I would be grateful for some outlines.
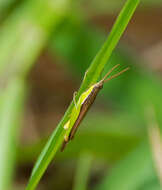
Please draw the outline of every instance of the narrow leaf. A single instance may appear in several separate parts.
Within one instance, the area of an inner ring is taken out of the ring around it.
[[[127,1],[117,19],[108,38],[90,66],[81,86],[77,96],[77,100],[79,96],[85,89],[87,89],[89,85],[95,82],[99,79],[100,75],[104,68],[106,64],[118,42],[126,27],[139,2],[139,0],[127,0]],[[64,137],[65,131],[63,127],[64,125],[67,121],[74,105],[71,103],[63,118],[49,139],[38,159],[35,165],[28,183],[26,190],[34,190],[37,185],[39,181],[46,169],[49,164],[53,158],[55,154],[60,147],[64,139]]]

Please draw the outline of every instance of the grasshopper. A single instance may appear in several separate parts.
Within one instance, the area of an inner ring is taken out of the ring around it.
[[[64,141],[62,145],[61,151],[63,151],[66,145],[69,141],[70,140],[72,140],[78,128],[78,127],[88,111],[91,106],[94,102],[98,93],[103,87],[104,83],[113,79],[120,75],[129,69],[129,67],[128,67],[121,71],[113,75],[108,78],[108,77],[112,72],[115,69],[120,65],[118,64],[114,66],[100,81],[95,84],[91,85],[86,91],[81,94],[78,101],[75,100],[76,93],[75,92],[73,98],[74,104],[74,108],[73,108],[69,119],[64,126],[64,129],[67,131],[64,137]]]

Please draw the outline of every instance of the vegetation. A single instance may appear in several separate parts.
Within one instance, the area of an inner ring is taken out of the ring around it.
[[[54,1],[48,0],[24,0],[20,2],[6,0],[0,7],[1,12],[0,45],[0,155],[0,190],[17,189],[35,190],[40,182],[38,189],[67,189],[80,190],[92,189],[99,190],[109,189],[116,190],[160,190],[160,163],[157,163],[156,155],[156,146],[150,146],[154,132],[148,135],[149,127],[158,128],[160,133],[162,121],[161,117],[162,111],[161,97],[162,93],[160,80],[157,74],[150,69],[146,69],[143,65],[143,61],[131,46],[124,44],[124,39],[117,45],[141,0],[126,0],[121,9],[121,4],[117,0],[109,6],[104,2],[100,1],[100,8],[98,2],[93,0],[91,4],[87,2],[87,9],[91,10],[90,5],[95,9],[84,15],[86,11],[84,6],[79,5],[82,1],[75,2],[66,0],[58,0]],[[77,81],[84,77],[75,100],[91,85],[97,82],[114,65],[118,63],[123,67],[130,66],[131,70],[124,75],[104,86],[102,92],[90,112],[82,123],[78,133],[72,143],[71,141],[63,154],[58,151],[64,139],[65,132],[63,126],[68,120],[74,105],[73,100],[55,129],[54,125],[57,114],[52,113],[52,127],[48,118],[44,124],[50,129],[50,133],[41,132],[41,126],[38,130],[41,135],[34,141],[30,140],[27,144],[21,138],[23,130],[28,131],[26,135],[32,137],[37,129],[30,126],[30,122],[27,118],[27,110],[29,106],[29,113],[40,113],[39,124],[41,124],[41,112],[49,116],[49,109],[59,113],[56,96],[65,99],[70,90],[72,96],[73,90],[66,85],[58,85],[57,81],[59,77],[52,80],[53,73],[48,64],[48,58],[45,58],[45,68],[48,68],[49,80],[43,82],[40,74],[39,78],[41,85],[35,89],[39,95],[33,103],[31,99],[35,81],[32,72],[45,73],[45,69],[37,71],[36,60],[44,60],[40,56],[44,51],[55,64],[58,57],[63,64],[57,64],[66,70]],[[91,19],[93,14],[97,16],[107,11],[111,14],[120,10],[119,15],[116,19],[105,41],[105,32],[95,26],[89,25],[86,20]],[[17,178],[22,174],[18,171],[14,172],[16,168],[21,168],[32,163],[36,160],[29,179],[26,178],[22,185]],[[46,174],[47,168],[54,158],[56,166],[65,173],[60,176],[52,164],[52,174]],[[141,9],[149,5],[153,7],[161,6],[160,2],[155,3],[141,2]],[[49,84],[57,83],[57,87],[53,92],[49,90]],[[75,172],[74,165],[68,168],[68,163],[78,159]],[[38,111],[31,106],[39,102]],[[22,125],[28,126],[30,129],[22,129]],[[48,106],[42,103],[42,100],[48,102]],[[44,86],[45,90],[42,94],[40,93]],[[40,180],[44,173],[46,178]],[[59,88],[66,89],[59,92]],[[14,173],[18,176],[14,180]],[[45,100],[41,97],[44,93]],[[96,183],[95,178],[99,178]]]

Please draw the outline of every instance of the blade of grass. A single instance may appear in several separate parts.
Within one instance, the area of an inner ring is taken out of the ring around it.
[[[14,11],[12,13],[5,22],[4,22],[0,32],[0,94],[1,96],[4,92],[3,86],[8,86],[7,91],[4,97],[0,102],[0,153],[1,157],[0,170],[0,190],[6,190],[6,184],[8,184],[11,177],[10,173],[13,173],[14,155],[16,147],[16,138],[19,130],[18,125],[13,123],[19,121],[17,114],[17,110],[23,105],[18,105],[21,98],[17,100],[16,92],[19,93],[19,88],[14,81],[17,80],[18,84],[22,82],[28,73],[43,47],[44,47],[51,32],[60,22],[65,13],[67,6],[68,0],[57,0],[53,1],[49,0],[28,0],[30,1],[25,1]],[[13,88],[10,89],[10,87],[15,86],[15,92]],[[23,88],[23,84],[20,84],[21,88]],[[15,122],[14,118],[17,118]]]
[[[150,106],[146,111],[146,120],[148,123],[148,132],[149,136],[150,144],[152,151],[152,155],[157,174],[159,178],[159,181],[162,189],[162,142],[161,137],[159,124],[156,117],[154,106]]]
[[[152,156],[148,142],[148,141],[143,142],[145,143],[140,144],[137,148],[137,149],[130,153],[113,168],[111,172],[109,169],[108,173],[103,181],[95,190],[108,190],[106,189],[113,190],[126,190],[145,189],[140,187],[146,187],[147,182],[154,180],[156,184],[159,188],[158,189],[160,190],[160,184],[159,184],[153,164]]]
[[[154,159],[154,164],[156,169],[157,175],[158,175],[161,188],[162,188],[162,142],[159,128],[156,126],[152,127],[150,127],[149,133],[151,145],[152,151],[152,156]]]
[[[26,1],[13,12],[3,25],[0,32],[0,77],[4,80],[2,81],[11,79],[16,75],[26,76],[33,65],[34,62],[39,55],[42,49],[45,45],[52,30],[54,30],[61,21],[65,13],[67,7],[67,3],[70,0],[55,0],[57,1],[45,0],[40,1],[38,0],[30,1]]]
[[[99,52],[90,66],[86,74],[79,91],[76,98],[78,99],[80,95],[89,85],[94,83],[99,79],[100,75],[112,53],[125,29],[135,10],[140,1],[141,0],[127,0],[127,1],[124,7],[118,17],[105,43]],[[62,143],[64,139],[64,136],[65,132],[63,128],[63,126],[68,119],[72,109],[74,105],[71,102],[71,104],[67,110],[63,118],[58,125],[56,129],[51,136],[48,141],[38,159],[34,167],[28,184],[26,190],[34,190],[37,185],[44,172]]]
[[[75,177],[74,181],[74,185],[73,190],[86,190],[87,188],[88,179],[89,175],[92,162],[92,157],[93,159],[92,155],[91,155],[87,153],[82,153],[79,158],[78,162],[78,166]]]
[[[20,121],[25,96],[25,86],[23,81],[18,80],[14,80],[4,91],[1,95],[0,119],[0,190],[5,190],[9,188],[12,176],[14,163],[16,154],[17,138],[19,134]]]

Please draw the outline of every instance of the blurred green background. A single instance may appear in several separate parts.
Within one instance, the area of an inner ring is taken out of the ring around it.
[[[26,186],[33,166],[47,139],[59,122],[72,99],[74,91],[78,89],[85,72],[94,57],[102,45],[125,1],[117,0],[88,0],[15,0],[0,0],[0,7],[0,126],[0,190],[23,190]],[[160,170],[162,162],[157,161],[157,155],[162,160],[161,154],[157,154],[161,141],[156,137],[154,132],[160,133],[162,126],[162,86],[161,82],[162,64],[162,0],[143,0],[134,15],[105,69],[103,75],[114,65],[120,63],[123,67],[130,66],[130,70],[118,78],[106,84],[81,125],[73,141],[70,142],[63,153],[58,152],[54,161],[48,168],[37,189],[42,190],[91,190],[160,190],[161,178],[162,171]]]

